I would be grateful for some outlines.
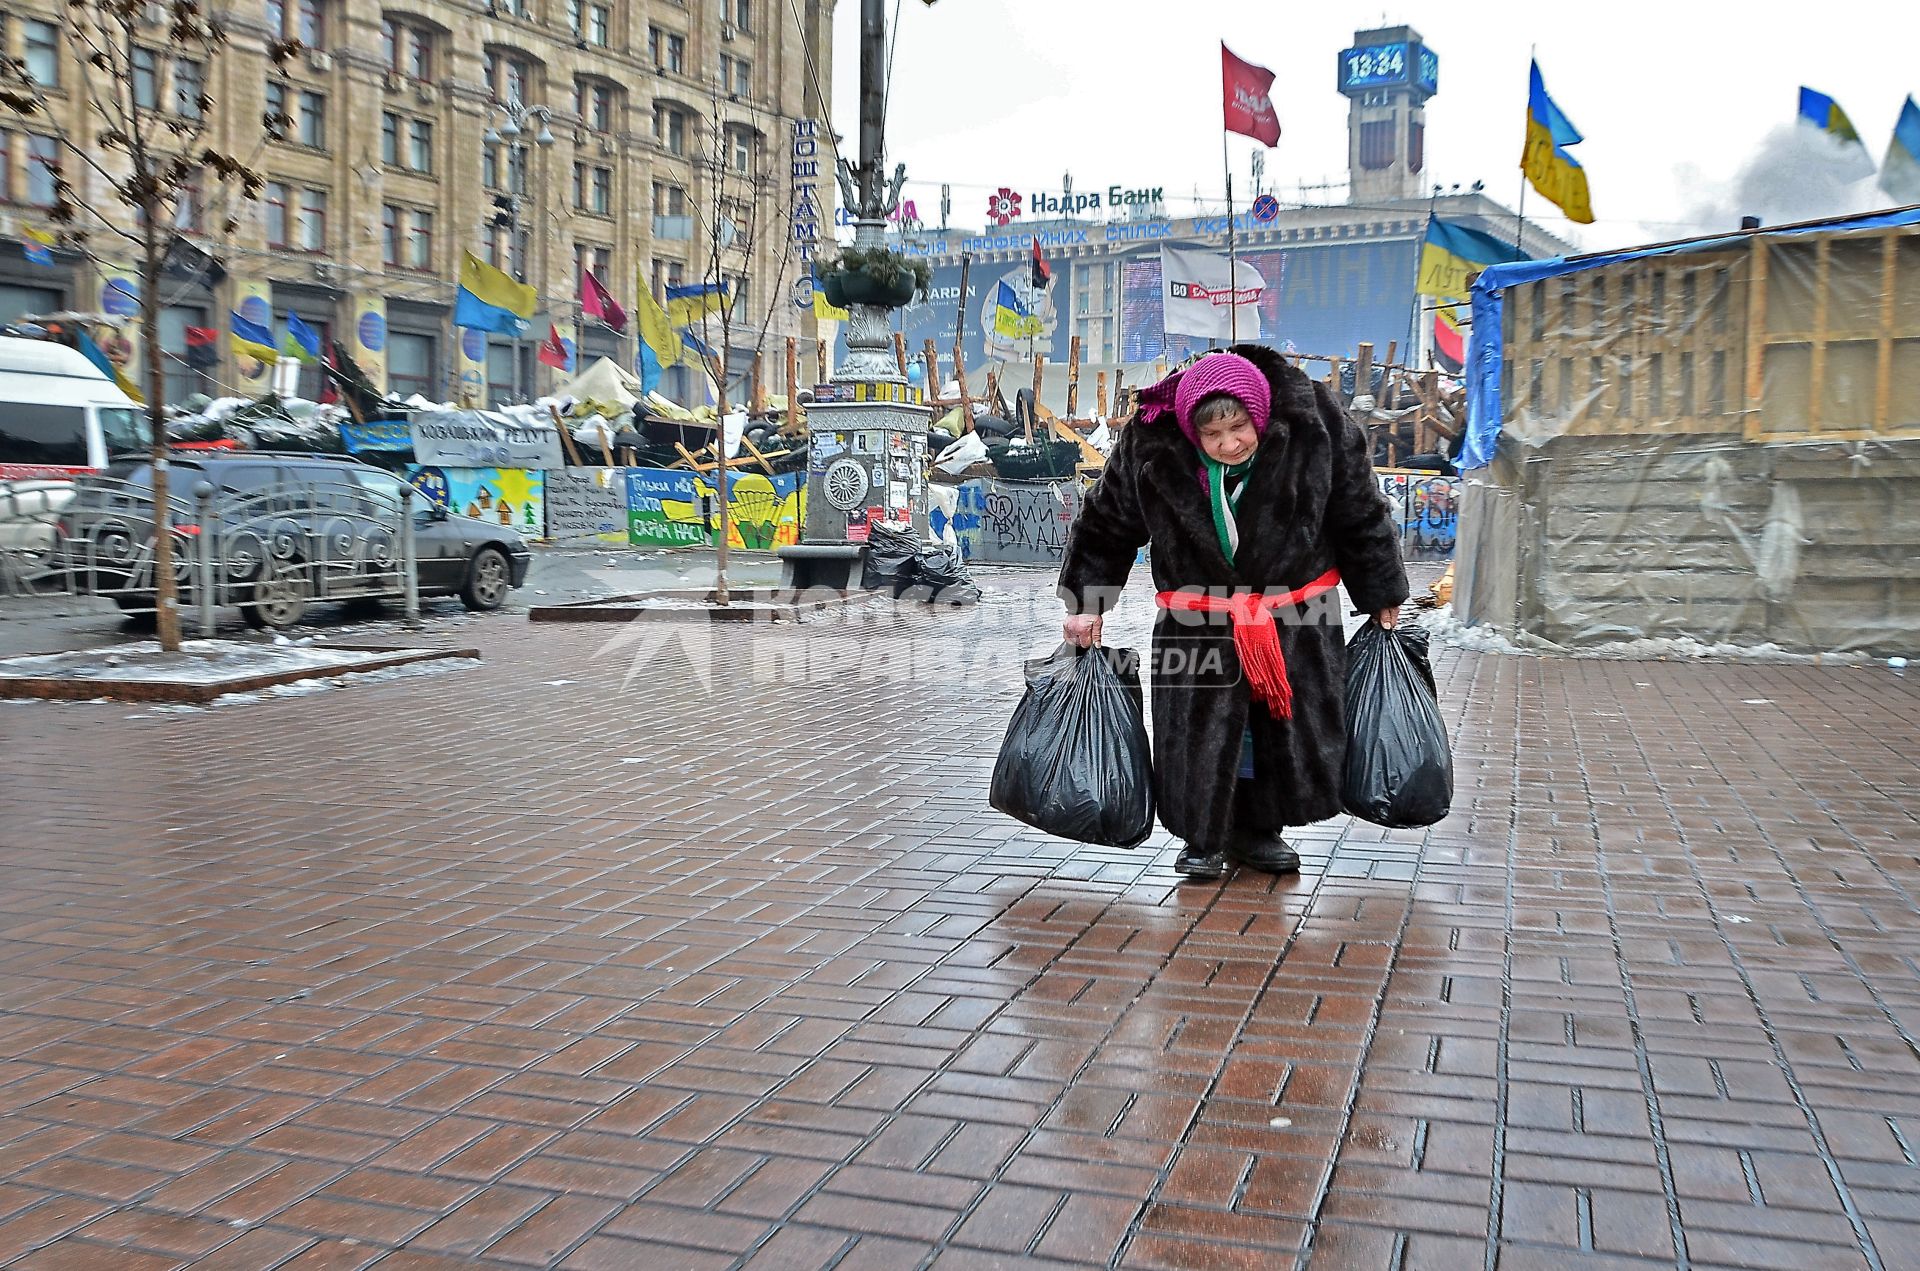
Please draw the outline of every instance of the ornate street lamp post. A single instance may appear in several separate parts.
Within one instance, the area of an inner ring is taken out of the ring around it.
[[[489,222],[496,228],[506,230],[507,240],[504,268],[525,283],[529,251],[520,254],[520,269],[512,268],[520,245],[521,219],[521,200],[525,195],[528,160],[527,143],[521,139],[537,120],[539,128],[532,141],[540,147],[549,147],[556,141],[550,128],[551,110],[545,105],[527,106],[516,99],[490,105],[488,112],[489,125],[480,138],[485,148],[504,145],[507,149],[506,167],[502,177],[506,192],[493,196],[494,212]],[[522,381],[522,340],[516,335],[511,341],[512,391],[517,400],[528,395]]]

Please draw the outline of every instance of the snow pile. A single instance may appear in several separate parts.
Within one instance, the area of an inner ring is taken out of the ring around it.
[[[1647,637],[1577,644],[1559,644],[1522,631],[1509,637],[1487,626],[1468,626],[1457,619],[1451,605],[1443,605],[1422,620],[1429,633],[1441,643],[1482,653],[1527,656],[1552,655],[1592,659],[1697,661],[1716,660],[1814,664],[1862,664],[1875,660],[1865,653],[1853,652],[1800,653],[1770,642],[1750,645],[1704,641],[1691,637]]]

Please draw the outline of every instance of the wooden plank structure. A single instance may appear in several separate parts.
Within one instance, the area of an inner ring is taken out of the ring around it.
[[[1463,555],[1456,607],[1473,620],[1565,641],[1596,631],[1779,645],[1808,652],[1857,647],[1904,653],[1920,620],[1913,562],[1920,557],[1920,224],[1859,226],[1840,221],[1718,237],[1635,260],[1610,262],[1504,289],[1502,429],[1509,439],[1488,478],[1505,497],[1478,522],[1462,519]]]

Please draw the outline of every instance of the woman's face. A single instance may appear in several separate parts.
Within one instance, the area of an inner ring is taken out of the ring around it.
[[[1197,434],[1201,448],[1208,457],[1221,464],[1236,465],[1250,458],[1258,448],[1260,438],[1251,417],[1243,405],[1234,402],[1225,414],[1216,416],[1198,428]]]

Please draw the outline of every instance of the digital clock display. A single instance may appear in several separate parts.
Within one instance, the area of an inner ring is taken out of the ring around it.
[[[1419,43],[1397,43],[1351,48],[1340,53],[1338,67],[1338,88],[1343,93],[1386,87],[1414,86],[1429,94],[1437,92],[1438,56]]]

